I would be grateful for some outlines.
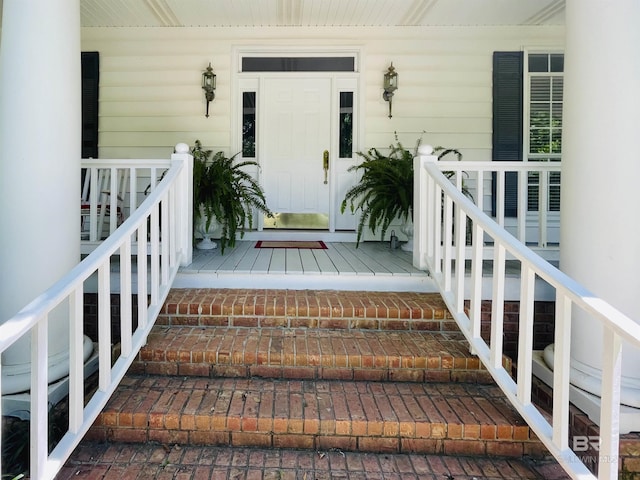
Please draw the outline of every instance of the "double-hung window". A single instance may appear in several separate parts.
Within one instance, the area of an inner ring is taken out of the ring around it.
[[[527,71],[525,92],[527,115],[524,123],[525,128],[526,161],[560,161],[562,152],[563,104],[563,71],[564,59],[562,54],[548,53],[530,53],[527,58]],[[547,211],[560,211],[560,172],[550,172],[546,174],[547,202]],[[537,211],[541,185],[539,172],[530,172],[528,178],[528,211]]]

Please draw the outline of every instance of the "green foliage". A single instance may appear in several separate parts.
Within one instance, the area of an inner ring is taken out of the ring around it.
[[[222,254],[226,246],[235,247],[236,233],[240,232],[240,239],[244,234],[244,227],[253,228],[254,216],[254,209],[271,217],[273,214],[267,206],[263,190],[257,181],[247,172],[242,169],[249,166],[259,167],[257,162],[248,160],[235,163],[237,154],[229,158],[222,151],[213,154],[212,150],[204,150],[198,139],[191,151],[194,158],[193,181],[194,226],[201,220],[201,205],[206,219],[206,227],[209,228],[213,217],[221,224],[222,230],[220,241]]]
[[[30,449],[30,420],[24,420],[14,417],[4,416],[2,420],[2,474],[0,478],[4,480],[18,480],[24,478],[29,471]],[[48,452],[52,451],[68,430],[68,401],[66,399],[50,409],[48,413]]]
[[[347,191],[341,205],[341,213],[345,211],[348,205],[352,213],[361,210],[361,215],[357,230],[357,244],[360,243],[365,225],[374,233],[379,229],[383,240],[390,223],[396,219],[406,222],[413,219],[413,181],[414,177],[413,160],[421,143],[421,137],[417,142],[413,152],[408,150],[398,141],[396,136],[396,144],[389,145],[389,153],[385,155],[376,148],[372,148],[365,152],[355,152],[365,160],[349,168],[349,171],[360,172],[362,176],[359,182]],[[459,161],[463,157],[457,149],[437,147],[433,150],[438,156],[438,160],[450,154],[455,155]],[[451,177],[454,172],[444,172],[446,176]]]
[[[29,464],[29,434],[30,422],[26,420],[21,420],[9,417],[3,417],[2,465],[3,469],[2,479],[13,479],[18,474],[14,472],[24,472],[28,470]]]
[[[341,205],[341,210],[343,214],[348,204],[352,213],[361,210],[361,215],[357,230],[357,243],[359,244],[366,224],[374,233],[380,227],[382,240],[392,220],[399,218],[405,222],[412,217],[413,189],[413,156],[398,141],[397,145],[391,145],[387,156],[374,147],[365,152],[355,152],[365,160],[357,165],[350,167],[349,171],[355,171],[361,173],[361,180],[347,191]]]
[[[553,118],[550,111],[546,109],[539,111],[533,111],[530,116],[529,139],[529,153],[536,154],[538,153],[561,154],[562,150],[562,125],[561,116],[559,119],[554,113]]]

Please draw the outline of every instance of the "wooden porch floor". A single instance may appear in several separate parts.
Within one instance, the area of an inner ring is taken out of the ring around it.
[[[194,250],[192,265],[181,268],[174,284],[176,288],[216,287],[221,288],[245,288],[339,289],[348,290],[409,291],[436,292],[435,286],[425,271],[413,267],[411,253],[398,249],[391,250],[387,242],[361,242],[357,248],[355,242],[326,242],[327,249],[267,248],[256,248],[257,241],[237,241],[235,249],[226,248],[223,255],[219,248],[214,250]]]

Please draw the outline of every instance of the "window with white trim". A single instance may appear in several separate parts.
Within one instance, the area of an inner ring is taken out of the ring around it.
[[[530,53],[527,57],[527,67],[525,95],[525,103],[528,113],[525,119],[525,129],[526,155],[527,161],[560,161],[562,156],[563,100],[564,68],[564,55],[557,53]],[[560,211],[560,172],[549,172],[547,180],[548,196],[547,211]],[[540,174],[536,172],[530,172],[528,178],[528,211],[537,211],[540,188]]]

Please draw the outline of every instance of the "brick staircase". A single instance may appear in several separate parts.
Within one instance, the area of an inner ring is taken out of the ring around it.
[[[364,452],[396,454],[497,456],[514,458],[549,456],[547,450],[509,404],[475,357],[469,354],[466,344],[438,294],[416,293],[256,290],[173,289],[157,322],[138,358],[86,437],[90,441],[159,443],[165,445],[230,446],[234,448],[303,449],[320,452]],[[510,369],[510,360],[505,357],[505,367]]]

